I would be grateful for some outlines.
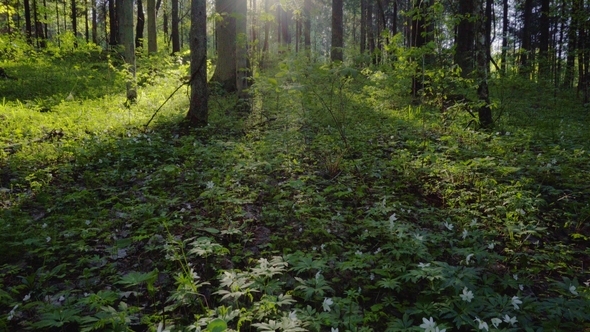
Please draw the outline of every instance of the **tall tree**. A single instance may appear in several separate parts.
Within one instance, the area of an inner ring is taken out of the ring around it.
[[[32,44],[32,34],[31,15],[30,4],[29,0],[24,0],[25,23],[25,28],[27,41]]]
[[[343,0],[332,0],[332,33],[331,56],[331,61],[343,61]]]
[[[541,77],[547,78],[549,74],[549,56],[548,58],[549,50],[550,26],[550,0],[541,0],[541,12],[539,24],[540,24],[539,49],[539,73]]]
[[[119,37],[118,28],[118,20],[116,6],[116,1],[114,0],[108,0],[109,16],[109,26],[110,30],[109,37],[109,43],[112,47],[118,44],[118,35]]]
[[[191,78],[190,83],[191,87],[190,106],[187,116],[187,120],[190,125],[198,127],[206,126],[208,122],[208,99],[207,76],[206,53],[207,55],[206,24],[206,0],[191,0],[191,27],[190,32],[191,66]]]
[[[143,34],[145,21],[145,17],[143,9],[143,4],[142,0],[137,0],[137,22],[136,26],[135,43],[135,48],[139,48],[143,47],[143,41],[144,37]]]
[[[525,0],[524,4],[523,15],[523,22],[522,41],[520,58],[521,72],[524,76],[529,76],[531,72],[531,66],[530,59],[533,54],[531,39],[532,29],[532,18],[533,0]]]
[[[220,83],[225,91],[229,92],[233,92],[237,90],[236,46],[236,21],[235,0],[216,0],[216,12],[222,19],[216,21],[217,47],[217,64],[213,76],[211,80]]]
[[[179,23],[179,0],[172,0],[171,2],[172,6],[172,10],[171,14],[172,14],[171,34],[172,46],[172,53],[180,52],[180,46]]]
[[[238,93],[241,97],[246,97],[246,91],[248,87],[248,75],[249,71],[247,59],[247,43],[248,39],[247,32],[247,0],[235,0],[236,12],[235,16],[236,24],[236,41],[235,45],[236,61],[236,70],[237,80],[236,85]]]
[[[120,0],[118,4],[120,7],[119,25],[120,33],[120,42],[124,49],[123,54],[129,73],[126,85],[128,101],[134,101],[137,96],[135,77],[135,51],[134,28],[133,0]]]
[[[503,8],[502,31],[502,40],[501,61],[502,71],[505,75],[507,72],[507,62],[508,40],[508,32],[509,18],[508,20],[509,7],[508,0],[503,0]]]
[[[92,23],[92,40],[94,44],[98,44],[98,37],[97,12],[97,4],[96,0],[91,0],[92,12],[92,19],[91,17]]]
[[[361,9],[361,13],[360,15],[361,19],[360,26],[360,53],[362,54],[365,52],[367,44],[366,40],[367,34],[367,0],[360,0]]]
[[[478,117],[479,123],[482,128],[491,128],[493,125],[493,119],[490,104],[488,80],[489,60],[489,46],[487,41],[489,38],[487,35],[489,31],[486,26],[486,16],[484,7],[482,1],[476,0],[475,5],[476,31],[476,69],[478,82],[477,93],[481,105],[478,110]],[[487,3],[494,0],[485,0]]]
[[[156,16],[156,5],[155,0],[147,0],[147,9],[148,31],[148,53],[157,53],[157,32],[156,25],[157,27]]]
[[[475,37],[474,32],[475,25],[473,20],[474,8],[474,1],[481,1],[479,0],[460,0],[458,6],[458,11],[459,23],[457,27],[455,53],[455,62],[461,69],[461,74],[465,77],[472,73],[474,69],[474,57],[473,59]]]
[[[304,44],[307,51],[311,51],[311,0],[304,0],[304,19],[303,26]]]
[[[77,27],[77,11],[76,0],[71,0],[71,17],[72,27],[72,31],[74,35],[75,40],[74,45],[77,46],[77,32],[78,34]]]

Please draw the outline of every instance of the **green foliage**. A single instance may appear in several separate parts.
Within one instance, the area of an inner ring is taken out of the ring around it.
[[[468,130],[473,102],[452,99],[449,95],[471,89],[472,82],[461,79],[453,66],[426,71],[432,85],[423,93],[424,105],[411,106],[407,88],[416,67],[393,41],[391,49],[401,60],[394,66],[370,67],[360,59],[358,66],[312,64],[304,57],[286,55],[276,68],[258,74],[251,88],[251,114],[241,112],[233,95],[211,96],[211,125],[195,131],[178,125],[189,103],[181,93],[170,100],[147,129],[144,125],[189,69],[181,58],[151,58],[139,63],[140,99],[126,109],[122,75],[115,59],[88,46],[89,62],[73,50],[50,56],[38,54],[26,60],[19,57],[29,51],[15,48],[2,54],[7,72],[27,73],[28,78],[15,84],[37,92],[28,95],[0,80],[7,97],[0,105],[0,234],[0,329],[102,330],[303,331],[382,331],[463,330],[579,330],[588,327],[590,304],[586,270],[590,230],[586,224],[590,211],[587,203],[590,160],[586,117],[571,104],[569,94],[537,93],[540,88],[510,77],[493,82],[495,102],[502,111],[495,133]]]

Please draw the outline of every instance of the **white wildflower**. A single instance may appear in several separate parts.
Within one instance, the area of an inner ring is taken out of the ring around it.
[[[462,233],[462,238],[464,239],[468,236],[468,232],[465,228]]]
[[[484,321],[483,321],[476,317],[475,321],[477,321],[479,325],[478,324],[478,328],[481,330],[484,330],[489,331],[489,327],[487,323]]]
[[[449,230],[453,230],[454,226],[454,225],[445,221],[444,224],[445,227]]]
[[[371,273],[370,275],[370,279],[372,282],[375,278],[375,277],[374,273]]]
[[[355,255],[360,256],[362,256],[363,252],[362,254],[362,251],[358,250],[355,252]]]
[[[467,254],[466,260],[466,264],[469,265],[470,263],[471,257],[475,256],[473,255],[475,254],[469,254],[468,256]]]
[[[492,325],[497,329],[499,325],[502,321],[501,319],[497,318],[492,318],[491,321]]]
[[[31,294],[30,293],[24,296],[26,297],[23,298],[23,302],[24,302],[28,301],[31,297]]]
[[[41,227],[44,229],[48,226],[47,225],[46,223],[43,223]]]
[[[517,320],[516,316],[512,317],[512,318],[508,315],[506,314],[504,317],[504,322],[511,324],[513,327],[516,322],[517,324]]]
[[[396,221],[397,220],[399,219],[396,217],[396,213],[393,213],[389,218],[389,220],[390,224]]]
[[[209,189],[210,189],[214,188],[215,184],[213,181],[208,181],[206,184],[206,188]]]
[[[495,246],[495,244],[496,243],[492,242],[488,244],[487,248],[491,250],[493,250]]]
[[[314,245],[312,248],[313,251],[316,251],[317,249],[316,245],[315,247]]]
[[[569,290],[572,294],[578,296],[576,295],[580,295],[579,294],[576,289],[576,286],[572,285],[569,288]]]
[[[375,250],[374,254],[377,254],[381,252],[381,248],[379,247]]]
[[[321,276],[321,271],[318,271],[315,276],[315,279],[318,280]]]
[[[524,289],[524,288],[523,284],[519,284],[519,288],[522,292]]]
[[[91,221],[90,220],[86,220],[85,223],[87,226],[90,225]]]
[[[304,230],[300,227],[299,230],[300,233]]]
[[[51,241],[51,237],[47,236],[46,238],[46,242],[50,242]]]
[[[516,310],[520,309],[519,308],[519,305],[523,303],[522,302],[517,296],[513,296],[511,300],[511,304],[513,305]]]
[[[65,301],[66,297],[65,299],[65,295],[64,297],[63,295],[59,297],[58,301],[61,302]]]
[[[517,209],[516,212],[517,212],[521,215],[523,216],[526,215],[526,212],[521,208]]]
[[[471,302],[471,301],[474,297],[473,292],[466,287],[465,286],[461,295],[460,293],[460,296],[462,300],[467,302]]]
[[[517,274],[513,274],[513,278],[514,280],[518,280],[518,275]]]
[[[425,332],[434,332],[436,327],[436,323],[434,321],[432,317],[428,318],[430,319],[423,318],[423,324],[420,325],[421,328],[425,329]]]
[[[328,312],[332,311],[331,310],[330,306],[333,304],[333,300],[330,298],[324,298],[323,305],[322,303],[323,309],[324,311]]]
[[[413,236],[419,241],[423,241],[423,235],[421,235],[417,233]]]
[[[337,328],[331,328],[331,332],[339,332],[339,329]]]
[[[428,263],[422,263],[422,262],[418,264],[418,267],[423,268],[428,267],[432,264]]]
[[[321,244],[320,248],[322,249],[320,250],[324,250],[325,246],[325,244]]]
[[[473,227],[477,225],[477,218],[473,218],[470,224],[471,227]]]

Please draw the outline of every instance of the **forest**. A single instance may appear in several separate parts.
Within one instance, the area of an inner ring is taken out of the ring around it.
[[[0,331],[278,331],[367,332],[420,331],[590,331],[590,154],[590,0],[142,0],[4,0],[0,2]]]

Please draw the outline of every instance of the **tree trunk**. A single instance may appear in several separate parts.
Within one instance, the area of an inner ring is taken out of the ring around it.
[[[178,1],[180,0],[172,0],[171,2],[172,6],[172,10],[171,12],[172,18],[171,31],[172,49],[172,53],[175,53],[180,52],[180,48],[179,27],[179,6]]]
[[[94,44],[98,44],[98,35],[97,16],[97,4],[96,0],[91,0],[92,10],[92,14],[91,21],[92,19],[91,25],[92,23],[92,40]]]
[[[110,39],[109,44],[112,46],[118,45],[118,21],[115,3],[115,0],[108,0],[109,4],[109,17],[110,35]]]
[[[25,21],[25,25],[26,37],[29,44],[32,44],[32,32],[31,17],[30,4],[29,0],[24,0]]]
[[[236,62],[236,30],[235,7],[235,0],[216,0],[216,11],[223,19],[216,21],[217,41],[217,64],[213,76],[211,80],[220,83],[225,91],[234,93],[237,89]]]
[[[541,0],[541,11],[540,22],[539,55],[538,64],[539,62],[539,76],[542,78],[548,78],[549,74],[549,60],[548,56],[549,48],[550,26],[550,0]]]
[[[531,29],[533,0],[525,0],[524,8],[523,21],[523,31],[521,53],[521,59],[520,63],[521,67],[521,72],[524,76],[529,77],[531,72],[531,68],[530,59],[532,55],[531,34],[532,27]]]
[[[235,18],[236,22],[236,42],[235,46],[236,52],[236,60],[237,80],[236,82],[238,94],[241,98],[246,98],[248,94],[244,91],[248,89],[248,77],[247,48],[247,42],[248,38],[247,33],[247,0],[235,0],[236,12]]]
[[[365,52],[366,48],[367,26],[367,0],[360,0],[361,4],[361,12],[360,33],[360,53],[362,54]]]
[[[509,26],[508,13],[509,9],[508,0],[503,0],[503,9],[502,32],[502,46],[501,57],[502,71],[505,75],[507,72],[507,61],[508,39],[508,24]]]
[[[147,8],[148,30],[148,53],[157,53],[157,46],[156,11],[155,0],[147,0]]]
[[[493,127],[493,120],[490,106],[489,89],[487,80],[489,65],[489,61],[488,56],[489,52],[486,40],[490,37],[485,34],[489,33],[485,21],[486,15],[481,1],[475,1],[476,33],[476,69],[478,81],[477,95],[479,100],[482,104],[478,110],[478,119],[481,128],[487,129]]]
[[[459,11],[460,19],[457,31],[455,54],[455,62],[461,69],[461,75],[465,77],[469,76],[474,69],[473,57],[474,47],[474,23],[472,18],[474,13],[474,1],[481,1],[479,0],[459,0]]]
[[[143,35],[145,19],[142,0],[137,0],[137,23],[136,27],[135,46],[137,48],[142,48],[143,46],[143,41],[144,37]]]
[[[304,43],[306,51],[309,52],[311,51],[311,0],[304,0],[304,21],[303,25]]]
[[[71,0],[71,17],[72,27],[72,31],[74,35],[75,40],[74,44],[77,48],[77,39],[78,35],[77,26],[77,13],[76,0]]]
[[[343,61],[343,0],[332,0],[332,33],[331,56],[331,61]]]
[[[89,0],[84,0],[84,10],[85,28],[85,39],[86,43],[89,43],[89,25],[88,12],[88,8],[87,1]]]
[[[190,86],[191,84],[190,107],[187,116],[187,121],[191,126],[200,127],[206,126],[208,122],[208,98],[206,57],[207,51],[206,27],[207,23],[206,0],[191,0],[191,21],[190,38],[191,62],[190,66],[191,74]]]
[[[124,47],[123,55],[128,68],[129,74],[130,74],[126,84],[128,102],[136,100],[137,94],[135,76],[135,50],[133,10],[133,0],[120,0],[119,4],[121,7],[121,15],[119,25],[121,32],[120,36],[121,38],[120,42]]]

